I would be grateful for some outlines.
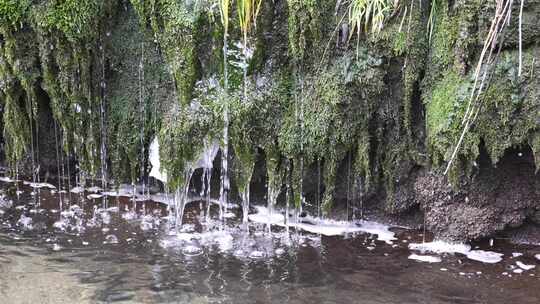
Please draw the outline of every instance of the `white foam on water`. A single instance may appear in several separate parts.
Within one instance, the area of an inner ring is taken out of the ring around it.
[[[524,264],[524,263],[520,261],[516,261],[516,265],[520,268],[526,271],[533,269],[537,266],[536,265],[532,265]]]
[[[514,258],[518,257],[523,256],[523,253],[515,252],[513,252],[512,255],[513,259]]]
[[[301,222],[297,222],[291,219],[285,225],[285,217],[277,210],[271,215],[271,217],[267,207],[257,206],[255,208],[257,212],[248,216],[249,221],[265,224],[277,225],[284,227],[288,226],[293,228],[297,228],[314,234],[318,234],[328,236],[334,236],[343,235],[349,233],[355,233],[362,232],[377,235],[377,239],[381,241],[390,242],[396,240],[395,233],[389,230],[389,226],[374,222],[368,221],[351,222],[317,218],[309,216],[303,218]]]
[[[102,191],[103,189],[99,187],[95,186],[85,189],[89,192],[96,193],[97,193]]]
[[[118,238],[113,234],[112,234],[105,236],[105,242],[104,240],[103,244],[118,244],[119,242]]]
[[[83,187],[77,186],[73,188],[69,191],[72,193],[79,194],[84,192],[86,190]]]
[[[255,209],[258,211],[254,214],[250,214],[248,215],[248,219],[253,222],[265,224],[275,224],[275,225],[279,224],[283,225],[284,221],[284,216],[278,212],[273,212],[271,215],[270,213],[266,207],[259,206],[255,206]]]
[[[493,264],[497,263],[501,261],[504,254],[491,251],[477,250],[471,250],[470,252],[466,254],[467,258],[485,263]]]
[[[45,188],[52,189],[56,189],[56,186],[53,185],[49,183],[40,183],[30,182],[24,181],[23,184],[26,185],[30,186],[30,187],[38,189]]]
[[[164,183],[167,183],[167,174],[164,169],[161,168],[159,152],[159,142],[157,137],[155,137],[152,141],[150,146],[149,149],[149,160],[152,166],[149,176],[153,177],[160,181]]]
[[[21,214],[21,216],[17,223],[17,225],[22,226],[23,229],[26,230],[32,230],[33,228],[33,221],[31,217],[28,217],[23,214]]]
[[[235,218],[236,216],[236,214],[232,212],[228,212],[224,213],[223,217],[225,218],[232,219],[230,218]]]
[[[427,255],[422,255],[412,254],[410,255],[409,255],[408,259],[416,260],[421,262],[434,263],[438,263],[442,261],[440,257]]]
[[[278,255],[282,255],[286,252],[285,249],[281,248],[277,248],[275,251],[275,254]]]
[[[103,195],[101,194],[95,193],[91,193],[93,194],[89,194],[87,197],[87,199],[97,199],[103,197]]]
[[[4,195],[0,195],[0,209],[8,209],[12,207],[13,206],[13,202],[5,197]]]
[[[66,220],[62,219],[57,221],[53,224],[53,226],[54,228],[65,231],[69,224]]]
[[[201,247],[193,245],[188,245],[182,248],[182,253],[187,256],[197,256],[202,254],[203,253],[203,249]]]
[[[115,213],[119,212],[119,208],[115,206],[116,207],[110,207],[106,209],[108,212],[112,212]]]
[[[377,239],[380,241],[384,241],[390,244],[393,243],[391,242],[398,239],[395,237],[395,233],[389,230],[390,226],[375,222],[371,221],[360,221],[360,228],[359,226],[360,231],[372,234],[377,235]]]
[[[430,252],[439,254],[446,253],[458,253],[465,254],[471,250],[471,248],[469,245],[460,243],[449,243],[442,241],[432,241],[434,242],[416,243],[409,243],[409,249],[424,252]]]
[[[4,177],[0,177],[0,181],[3,182],[10,183],[17,182],[19,181],[6,176],[2,176]]]
[[[219,250],[223,252],[230,251],[233,247],[233,236],[229,232],[225,231],[210,231],[201,233],[193,232],[181,232],[177,234],[172,235],[171,237],[161,241],[161,245],[166,248],[173,247],[180,247],[191,246],[194,242],[198,242],[202,246],[217,246]]]
[[[128,184],[120,184],[117,190],[113,191],[108,191],[102,192],[102,194],[107,196],[114,197],[132,197],[134,194],[133,190],[133,186]],[[137,196],[137,193],[135,193],[135,196]]]
[[[422,243],[413,243],[409,244],[409,249],[418,251],[423,252],[430,252],[439,254],[446,253],[453,254],[457,253],[465,255],[469,259],[486,263],[497,263],[502,260],[503,254],[491,251],[479,250],[471,250],[471,246],[466,244],[460,243],[449,243],[439,240],[437,241]]]
[[[536,254],[535,257],[537,260],[540,260],[540,254]]]
[[[266,257],[266,253],[263,251],[256,250],[251,252],[250,251],[249,257],[255,259],[260,259]]]

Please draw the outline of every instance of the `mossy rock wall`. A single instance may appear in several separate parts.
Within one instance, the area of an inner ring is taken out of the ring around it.
[[[67,159],[73,158],[86,176],[99,177],[103,167],[115,181],[135,181],[148,175],[149,165],[146,154],[151,140],[158,135],[162,165],[170,177],[169,186],[174,189],[184,182],[185,171],[209,142],[222,141],[223,111],[228,108],[232,176],[241,189],[246,186],[256,159],[266,154],[268,177],[278,183],[289,183],[292,203],[300,204],[300,188],[312,204],[319,201],[327,213],[341,209],[347,201],[362,199],[374,202],[388,213],[399,213],[419,207],[427,211],[430,207],[415,194],[415,180],[429,173],[440,178],[462,131],[461,123],[473,81],[473,75],[494,11],[493,2],[477,0],[400,1],[387,13],[382,31],[351,33],[346,5],[327,0],[264,1],[254,29],[249,33],[249,52],[243,51],[236,7],[232,5],[226,59],[228,66],[228,87],[224,87],[224,32],[217,6],[211,1],[152,0],[79,1],[63,0],[22,1],[0,0],[0,83],[6,159],[11,167],[27,163],[28,155],[41,145],[33,141],[42,123],[36,117],[49,110],[59,133],[55,137]],[[496,166],[510,149],[529,149],[533,156],[530,166],[540,168],[540,115],[539,88],[540,48],[538,44],[540,1],[526,1],[523,17],[522,75],[518,76],[517,12],[515,8],[488,86],[481,96],[482,109],[467,135],[449,174],[455,192],[463,184],[473,183],[478,173],[478,159],[486,152],[492,166]],[[49,101],[48,107],[41,106],[38,95]],[[247,63],[245,80],[242,63]],[[42,169],[54,171],[54,164]]]

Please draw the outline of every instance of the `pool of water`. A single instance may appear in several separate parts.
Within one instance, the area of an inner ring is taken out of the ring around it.
[[[170,227],[166,205],[148,201],[134,204],[129,197],[102,198],[88,199],[88,194],[64,194],[61,202],[57,193],[44,189],[39,190],[19,185],[20,194],[16,197],[13,183],[1,183],[0,199],[0,296],[2,303],[319,303],[540,303],[540,260],[534,256],[540,254],[538,246],[509,244],[502,238],[471,245],[473,249],[483,249],[503,255],[498,263],[485,263],[472,259],[461,253],[429,253],[411,250],[410,243],[422,243],[424,238],[420,232],[401,228],[390,228],[396,239],[389,240],[361,231],[331,236],[275,226],[269,232],[265,224],[250,222],[248,226],[241,224],[241,207],[224,223],[217,221],[217,208],[212,209],[212,219],[206,220],[204,215],[205,205],[197,202],[187,205],[183,226],[177,233]]]

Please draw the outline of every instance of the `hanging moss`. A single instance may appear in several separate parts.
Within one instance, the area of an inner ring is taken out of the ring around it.
[[[41,11],[35,11],[36,21],[40,26],[48,29],[61,31],[69,41],[77,41],[83,39],[90,39],[99,33],[95,30],[99,27],[100,18],[96,16],[102,15],[106,6],[108,1],[90,0],[83,1],[73,0],[52,0],[45,3],[42,8],[40,5],[34,8]]]
[[[198,77],[198,66],[199,64],[196,52],[197,48],[197,36],[201,29],[199,28],[201,17],[205,13],[196,1],[191,2],[187,2],[172,0],[154,0],[148,1],[132,0],[131,2],[137,11],[143,24],[149,25],[157,39],[164,53],[172,73],[176,81],[180,101],[183,105],[187,105],[191,100],[195,83]]]
[[[325,43],[324,39],[327,37],[327,33],[332,30],[327,25],[326,21],[331,19],[333,15],[333,9],[335,6],[335,2],[326,0],[287,0],[288,8],[288,30],[289,52],[290,57],[297,62],[301,62],[308,58],[315,58],[319,60],[324,48]]]
[[[25,155],[30,135],[27,117],[24,116],[25,112],[24,105],[21,104],[21,96],[17,94],[6,94],[3,99],[4,103],[4,113],[3,117],[4,127],[4,139],[6,143],[6,155],[11,167],[15,167],[17,161],[22,160]]]
[[[31,2],[31,0],[0,0],[0,28],[5,29],[9,27],[14,28],[20,28],[25,19],[26,19]]]

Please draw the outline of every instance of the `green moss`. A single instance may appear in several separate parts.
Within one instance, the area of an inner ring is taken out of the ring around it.
[[[140,17],[143,25],[149,25],[162,48],[172,73],[175,79],[180,101],[183,105],[188,105],[193,96],[193,91],[195,83],[199,75],[198,67],[197,48],[198,34],[202,29],[198,27],[201,25],[201,16],[206,13],[194,2],[184,2],[173,0],[155,0],[149,1],[131,0]]]
[[[449,15],[448,6],[447,1],[441,1],[438,5],[434,19],[434,27],[431,39],[431,44],[429,50],[428,63],[428,67],[425,78],[423,80],[423,87],[428,90],[432,84],[443,76],[444,72],[450,68],[454,69],[457,73],[458,70],[453,67],[456,56],[456,46],[459,40],[458,37],[461,15]]]
[[[483,108],[475,125],[473,132],[483,139],[493,164],[497,163],[502,157],[506,149],[523,145],[539,130],[538,119],[540,111],[540,107],[538,103],[537,80],[529,75],[518,76],[518,53],[514,51],[502,53],[498,64],[495,69],[493,80],[483,96]],[[530,49],[523,53],[523,71],[531,71],[535,62],[536,52]]]
[[[366,192],[370,191],[373,182],[372,171],[372,166],[370,156],[370,137],[369,132],[364,128],[358,135],[357,144],[356,155],[354,163],[354,174],[357,176],[363,177],[364,183],[364,187]]]
[[[461,130],[461,122],[469,96],[468,91],[471,86],[454,72],[450,71],[445,76],[434,88],[431,96],[426,105],[426,120],[427,142],[433,162],[437,165],[442,164],[443,161],[448,161],[451,155],[451,149],[459,137]]]
[[[515,147],[528,143],[538,129],[537,123],[539,108],[536,89],[524,89],[535,87],[537,82],[534,78],[530,78],[526,75],[521,77],[517,76],[518,56],[516,52],[508,51],[501,53],[498,65],[494,69],[494,73],[489,84],[480,97],[481,109],[467,134],[459,152],[456,164],[452,169],[452,179],[455,183],[460,174],[468,175],[471,171],[474,162],[479,154],[479,145],[482,140],[493,164],[497,163],[501,159],[508,148]],[[471,76],[466,78],[460,76],[450,68],[440,81],[436,82],[431,95],[426,106],[428,142],[431,156],[435,165],[439,165],[449,160],[455,146],[463,129],[462,121],[466,106],[469,101],[472,84]],[[533,50],[527,50],[524,54],[524,70],[534,70]]]
[[[0,28],[5,28],[9,27],[16,28],[21,27],[21,26],[27,15],[31,2],[30,0],[0,0]]]
[[[34,7],[34,14],[36,18],[36,22],[42,27],[52,30],[57,30],[63,33],[68,40],[75,41],[91,38],[97,34],[96,28],[98,28],[100,19],[98,16],[102,15],[106,6],[105,1],[91,0],[84,1],[72,0],[53,0],[47,2],[42,6],[38,5]]]
[[[532,134],[529,140],[529,144],[532,148],[533,153],[534,155],[536,167],[536,172],[537,174],[540,170],[540,132],[535,132],[537,133]]]
[[[336,2],[325,0],[287,0],[288,16],[288,28],[289,54],[292,59],[299,63],[308,58],[315,58],[318,63],[326,42],[325,40],[332,28],[326,26],[326,22],[330,20],[333,16],[332,12]]]
[[[27,150],[27,147],[30,140],[30,132],[28,122],[28,118],[24,116],[26,115],[25,105],[21,103],[21,95],[15,93],[4,95],[3,99],[4,103],[3,124],[4,122],[4,137],[6,144],[6,155],[9,163],[13,168],[18,161],[23,159]]]
[[[412,123],[412,105],[415,101],[412,99],[416,98],[415,93],[416,88],[421,80],[421,75],[424,69],[426,63],[425,59],[427,54],[427,39],[425,29],[425,22],[423,17],[425,8],[417,8],[408,13],[413,16],[409,19],[411,23],[407,25],[410,29],[407,34],[406,45],[407,50],[405,54],[405,59],[402,79],[403,77],[403,122],[408,138],[413,138]]]

